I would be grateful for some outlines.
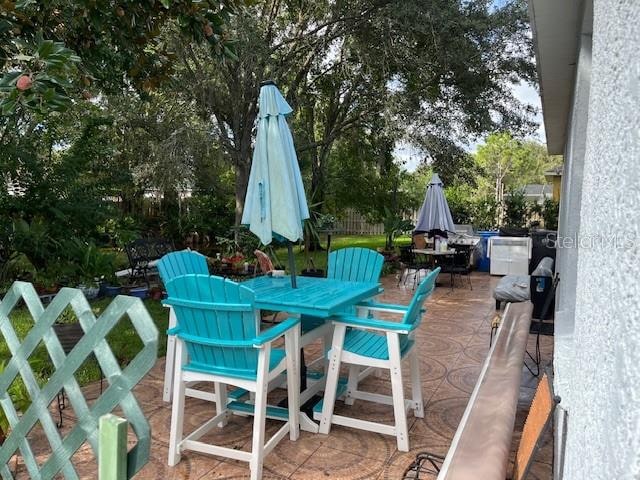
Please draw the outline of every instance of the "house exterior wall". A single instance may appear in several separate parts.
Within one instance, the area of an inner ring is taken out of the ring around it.
[[[556,352],[554,366],[556,374],[555,388],[557,393],[563,400],[563,407],[567,409],[571,402],[569,381],[573,363],[573,345],[576,299],[577,267],[580,249],[575,247],[574,243],[580,236],[582,191],[585,156],[587,141],[587,124],[589,109],[591,66],[591,36],[583,34],[580,44],[572,109],[564,157],[565,159],[561,202],[560,206],[556,264],[556,270],[560,277],[556,299],[555,348]]]
[[[579,248],[559,250],[558,266],[561,276],[557,307],[558,312],[555,363],[557,380],[556,389],[568,413],[564,454],[564,479],[640,479],[640,53],[640,9],[638,0],[594,0],[593,33],[587,117],[580,96],[580,74],[576,79],[576,91],[567,156],[569,167],[564,176],[561,222],[561,233],[578,232]],[[584,118],[588,118],[582,166],[580,159],[580,139]]]

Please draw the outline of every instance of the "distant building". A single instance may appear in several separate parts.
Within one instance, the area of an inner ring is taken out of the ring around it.
[[[526,184],[522,189],[526,201],[532,203],[536,203],[542,205],[546,199],[549,199],[553,197],[553,188],[551,184]],[[511,195],[509,193],[505,193],[504,197],[508,197]]]

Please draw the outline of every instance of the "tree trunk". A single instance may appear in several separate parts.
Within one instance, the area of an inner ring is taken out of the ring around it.
[[[235,225],[240,226],[244,208],[244,204],[247,191],[250,169],[250,161],[241,159],[235,162],[236,183],[235,181]]]
[[[252,137],[253,129],[257,115],[257,111],[255,107],[255,103],[250,103],[246,105],[246,114],[236,119],[234,131],[234,138],[236,142],[236,152],[234,162],[236,176],[235,191],[235,225],[239,226],[241,222],[251,168],[252,156]],[[251,102],[255,102],[252,97]]]

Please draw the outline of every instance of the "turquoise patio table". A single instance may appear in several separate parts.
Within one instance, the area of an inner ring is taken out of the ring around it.
[[[324,318],[334,315],[349,306],[370,298],[380,293],[380,284],[376,282],[367,283],[363,282],[351,282],[332,279],[312,277],[299,277],[297,287],[292,289],[290,278],[286,276],[281,277],[261,276],[241,283],[255,291],[255,304],[259,309],[278,311],[282,311],[293,314],[301,314]]]
[[[297,288],[292,288],[290,278],[286,276],[281,277],[261,276],[241,283],[255,291],[255,306],[263,310],[279,311],[297,315],[308,315],[327,319],[348,307],[378,295],[382,290],[378,282],[351,282],[332,279],[312,277],[297,277]],[[306,376],[309,386],[300,393],[300,403],[304,404],[324,389],[325,378],[322,373],[309,372]],[[318,426],[305,412],[301,411],[300,416],[300,428],[306,431],[318,433]],[[287,418],[287,409],[278,407],[267,407],[267,417],[279,419]],[[250,413],[251,406],[237,402],[233,402],[228,406],[232,410],[238,410],[242,413]]]

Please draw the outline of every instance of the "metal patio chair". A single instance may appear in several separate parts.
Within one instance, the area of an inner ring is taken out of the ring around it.
[[[399,286],[401,282],[406,286],[407,279],[413,270],[413,289],[418,284],[421,270],[428,269],[431,267],[425,262],[420,262],[414,252],[414,245],[409,246],[403,246],[399,247],[400,257],[400,263],[402,268],[397,285]]]

